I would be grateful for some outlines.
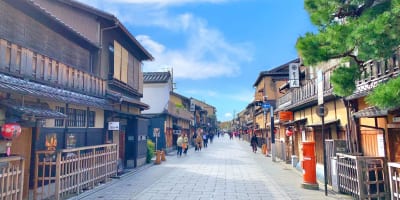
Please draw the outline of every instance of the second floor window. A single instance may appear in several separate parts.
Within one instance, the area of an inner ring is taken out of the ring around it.
[[[127,83],[127,76],[126,78],[127,72],[127,67],[128,61],[127,63],[128,55],[127,50],[121,46],[118,42],[114,41],[114,72],[113,77],[118,80],[123,81],[121,82]]]

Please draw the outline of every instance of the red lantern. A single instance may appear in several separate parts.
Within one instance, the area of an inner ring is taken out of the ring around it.
[[[19,124],[15,123],[8,123],[3,125],[1,129],[1,134],[4,138],[8,139],[12,139],[18,137],[21,133],[21,126]]]
[[[286,132],[286,136],[290,137],[291,136],[293,135],[293,131],[291,129],[287,129]]]

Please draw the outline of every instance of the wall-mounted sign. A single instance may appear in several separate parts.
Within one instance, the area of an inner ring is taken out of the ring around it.
[[[160,128],[153,128],[153,137],[160,137]]]
[[[293,112],[289,111],[280,111],[279,114],[279,120],[282,121],[289,121],[293,120]]]
[[[120,125],[119,122],[108,122],[108,130],[113,130],[111,131],[115,130],[120,130],[119,127],[120,129]]]

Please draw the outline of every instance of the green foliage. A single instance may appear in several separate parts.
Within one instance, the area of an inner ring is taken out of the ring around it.
[[[154,157],[155,148],[155,144],[150,140],[148,138],[147,143],[147,150],[146,163],[150,163],[152,158]]]
[[[366,98],[366,101],[368,104],[377,106],[380,108],[386,109],[395,108],[400,106],[400,77],[395,78],[390,80],[386,83],[378,85]]]
[[[305,65],[312,66],[333,59],[341,58],[353,60],[358,66],[362,66],[365,61],[372,60],[385,59],[390,57],[400,44],[400,0],[323,0],[305,0],[304,5],[310,16],[312,22],[318,29],[318,33],[307,33],[297,39],[296,47]],[[378,87],[367,98],[368,103],[384,108],[396,107],[400,105],[399,94],[400,80],[396,79]],[[340,67],[331,75],[331,80],[334,89],[334,93],[341,96],[348,96],[355,90],[355,82],[358,72],[354,67]]]
[[[176,108],[183,108],[185,107],[181,104],[177,104],[179,103],[175,104]]]
[[[363,0],[351,0],[347,1],[337,0],[305,0],[305,9],[309,12],[312,22],[318,27],[319,33],[307,33],[298,39],[296,47],[306,65],[314,65],[332,58],[339,58],[350,57],[360,63],[371,59],[386,58],[390,56],[395,48],[400,44],[400,16],[400,5],[399,0],[385,0],[381,1]]]
[[[359,70],[358,66],[350,66],[352,67],[341,66],[334,70],[333,74],[331,76],[330,80],[333,86],[333,91],[336,95],[341,96],[348,96],[352,94],[356,88],[355,82],[359,77]]]

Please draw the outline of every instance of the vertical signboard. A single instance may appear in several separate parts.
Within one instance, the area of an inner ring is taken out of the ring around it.
[[[195,104],[193,100],[191,98],[190,103],[190,112],[195,112]]]
[[[295,88],[300,86],[299,81],[299,64],[297,63],[290,63],[289,66],[289,84],[290,88]]]

